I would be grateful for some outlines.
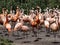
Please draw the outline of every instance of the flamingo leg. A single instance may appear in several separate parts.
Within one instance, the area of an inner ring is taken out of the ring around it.
[[[12,36],[11,35],[11,29],[8,29],[8,37]]]
[[[35,37],[37,37],[37,31],[36,33],[35,28],[32,29],[34,30],[32,30]]]

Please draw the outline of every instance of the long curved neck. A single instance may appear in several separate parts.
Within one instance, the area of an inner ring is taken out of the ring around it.
[[[6,13],[6,23],[8,23],[8,15]]]
[[[56,19],[56,23],[58,26],[58,19]]]
[[[16,12],[16,17],[20,16],[19,15],[19,11]]]

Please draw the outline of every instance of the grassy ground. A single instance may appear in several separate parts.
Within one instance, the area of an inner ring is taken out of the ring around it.
[[[0,37],[0,45],[12,45],[12,41],[4,38],[5,37]]]

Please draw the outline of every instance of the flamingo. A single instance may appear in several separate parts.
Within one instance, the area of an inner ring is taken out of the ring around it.
[[[30,20],[30,24],[31,24],[33,30],[32,31],[35,37],[37,36],[35,29],[37,26],[37,22],[33,21],[35,20],[31,18]]]
[[[50,26],[50,27],[54,34],[54,37],[56,37],[55,31],[56,32],[57,32],[59,28],[57,19],[56,22],[52,23]]]
[[[16,24],[14,28],[14,31],[18,30],[20,27],[20,30],[23,25],[23,23],[22,19],[18,19]]]
[[[20,12],[19,8],[17,8],[16,13],[15,15],[12,15],[12,19],[13,21],[17,21],[18,18],[20,14]]]
[[[45,20],[44,23],[47,33],[51,32],[49,30],[49,25],[50,25],[49,21]]]
[[[0,14],[0,24],[4,25],[3,24],[3,22],[6,21],[5,17],[5,13],[6,9],[4,7],[2,10],[2,14]]]
[[[47,35],[50,36],[49,33],[50,35],[50,23],[51,15],[50,17],[49,13],[46,13],[48,16],[45,17],[44,24],[44,25],[46,29],[47,33],[46,37]],[[45,16],[45,15],[44,14],[44,16]]]
[[[13,36],[15,31],[16,33],[16,30],[18,35],[19,35],[18,30],[20,30],[24,23],[22,19],[18,19],[13,29]]]
[[[8,16],[7,15],[9,14],[6,14],[6,18],[5,16],[6,21],[4,21],[4,25],[5,27],[8,31],[9,35],[10,35],[12,30],[11,27],[11,26],[8,21]]]
[[[24,24],[21,28],[23,32],[26,32],[30,30],[31,29],[27,26],[25,25]]]
[[[19,24],[22,26],[17,25],[19,26],[18,30],[20,28],[24,35],[23,39],[24,38],[27,36],[28,37],[27,35],[26,35],[29,30],[30,32],[30,28],[28,26]],[[16,30],[16,29],[15,28],[15,30]]]
[[[23,17],[23,21],[25,22],[29,22],[29,17],[30,16],[26,15],[24,16]]]

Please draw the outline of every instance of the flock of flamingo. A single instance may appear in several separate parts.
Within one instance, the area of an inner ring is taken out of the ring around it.
[[[24,14],[19,8],[20,7],[17,7],[16,12],[16,14],[10,13],[8,15],[7,10],[8,9],[3,8],[2,12],[4,13],[0,14],[0,24],[1,24],[8,30],[9,36],[11,32],[16,32],[14,31],[22,30],[23,32],[32,31],[33,32],[34,35],[35,33],[34,28],[39,29],[37,31],[43,27],[41,27],[43,24],[46,29],[46,31],[51,32],[49,31],[56,32],[58,31],[59,33],[60,23],[60,13],[59,9],[49,9],[49,12],[48,10],[43,13],[40,12],[38,7],[36,10],[30,10],[30,11],[29,15]],[[16,24],[12,24],[14,25],[14,28],[11,27],[13,26],[9,23],[12,22],[10,23],[14,22],[15,23],[16,21]],[[29,26],[28,26],[29,24],[32,28],[32,30],[31,30]],[[25,25],[24,23],[27,23],[28,21],[28,25]]]

